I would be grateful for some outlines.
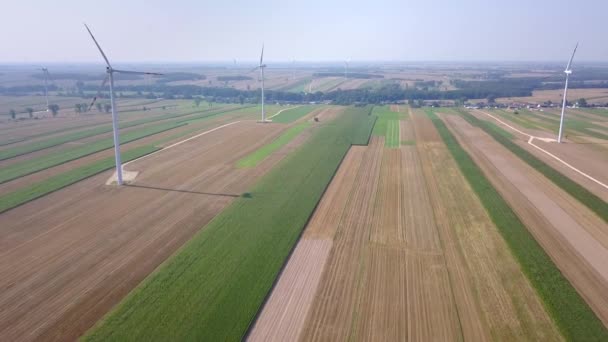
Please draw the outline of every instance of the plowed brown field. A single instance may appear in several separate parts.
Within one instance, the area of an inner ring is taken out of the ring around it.
[[[297,340],[324,340],[333,341],[356,340],[376,341],[389,340],[560,340],[561,336],[497,230],[446,148],[433,125],[426,117],[417,114],[400,124],[416,143],[396,149],[384,149],[382,138],[373,137],[368,147],[353,146],[320,203],[268,301],[251,331],[250,339],[272,341]],[[320,259],[316,256],[309,258],[308,263],[303,262],[309,245],[330,240],[331,251]],[[311,278],[293,276],[299,270],[306,274],[314,274]]]
[[[255,168],[239,169],[233,167],[236,161],[279,135],[286,125],[259,125],[252,121],[243,121],[128,165],[127,169],[141,171],[133,184],[119,188],[104,185],[112,172],[105,172],[0,215],[0,335],[0,341],[74,340],[90,327],[138,283],[250,185],[285,154],[280,152]],[[286,148],[296,148],[290,144]]]

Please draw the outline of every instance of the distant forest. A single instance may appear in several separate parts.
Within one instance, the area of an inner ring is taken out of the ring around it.
[[[348,78],[361,79],[363,79],[384,78],[384,76],[383,75],[373,74],[354,72],[347,72]],[[327,77],[342,77],[346,74],[343,72],[319,72],[317,73],[313,73],[312,77],[320,77],[318,78]]]
[[[450,83],[458,89],[445,91],[434,89],[429,89],[426,85],[433,86],[430,82],[417,82],[417,86],[424,85],[423,89],[419,87],[404,89],[397,84],[388,84],[375,88],[363,88],[348,90],[336,90],[328,92],[316,92],[312,93],[271,90],[266,90],[266,99],[270,102],[291,102],[295,103],[316,102],[330,102],[336,104],[374,104],[407,100],[454,100],[462,102],[472,99],[484,99],[493,100],[502,97],[518,97],[531,96],[533,90],[550,89],[561,89],[564,84],[557,79],[549,78],[499,78],[484,80],[454,80]],[[255,103],[260,101],[260,92],[256,90],[242,90],[226,87],[204,87],[196,85],[170,85],[166,82],[181,80],[205,79],[205,75],[186,73],[175,73],[162,76],[157,83],[145,85],[116,85],[115,90],[119,96],[125,97],[168,98],[166,99],[179,98],[192,99],[201,97],[215,102],[242,103]],[[53,84],[49,85],[49,91],[58,92],[62,95],[88,97],[93,93],[97,92],[99,86],[78,82],[78,91],[65,91]],[[0,87],[0,95],[29,95],[33,93],[41,94],[45,91],[42,85],[29,86]],[[608,81],[594,82],[575,80],[571,81],[570,88],[608,88]],[[223,76],[224,81],[240,79],[247,76]]]

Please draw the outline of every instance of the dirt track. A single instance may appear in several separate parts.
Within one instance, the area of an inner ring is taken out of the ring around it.
[[[270,341],[313,340],[418,340],[560,340],[561,337],[501,236],[458,168],[430,121],[421,115],[410,115],[412,120],[402,121],[401,126],[408,137],[417,143],[395,149],[383,149],[383,139],[373,138],[369,147],[353,146],[320,203],[251,333],[250,339]],[[316,254],[305,263],[307,245],[330,241],[330,253]],[[300,270],[305,274],[315,274],[309,278],[294,276]]]
[[[544,142],[538,139],[534,139],[534,144],[572,165],[581,171],[591,176],[604,184],[608,184],[608,172],[604,171],[608,168],[608,141],[600,140],[592,142],[590,138],[585,137],[581,143],[576,142],[566,138],[562,144]],[[602,187],[573,170],[567,167],[559,161],[534,147],[528,143],[529,137],[518,133],[500,124],[489,117],[482,111],[470,111],[471,114],[482,120],[486,120],[497,124],[514,135],[517,144],[565,175],[580,184],[605,201],[608,201],[608,190]],[[537,131],[526,129],[513,122],[509,122],[510,125],[528,134],[545,137],[555,138],[555,135],[545,131]]]
[[[461,118],[456,116],[442,116],[458,138],[502,195],[509,203],[523,222],[554,261],[560,270],[565,275],[603,322],[608,325],[608,264],[604,261],[608,259],[608,226],[588,209],[507,150],[478,128],[473,127]]]
[[[277,136],[287,126],[281,125],[258,125],[251,121],[236,124],[225,130],[209,134],[176,147],[169,155],[157,155],[129,165],[129,170],[139,170],[140,174],[133,185],[118,188],[104,185],[112,172],[106,172],[0,215],[0,289],[0,340],[73,340],[82,334],[148,274],[237,196],[280,159],[281,154],[267,159],[255,169],[236,169],[233,164],[240,158]]]
[[[35,183],[56,175],[105,158],[112,157],[114,153],[112,148],[94,154],[44,170],[1,184],[0,185],[0,195],[9,193],[29,184]],[[129,149],[152,144],[161,140],[169,138],[182,132],[186,132],[192,129],[205,129],[219,126],[227,122],[234,121],[236,118],[244,116],[241,114],[230,114],[230,113],[196,123],[183,126],[140,139],[120,146],[122,151]],[[159,145],[160,146],[165,146],[178,140],[184,139],[191,135],[197,134],[198,130],[185,136],[176,138]],[[42,154],[50,153],[52,149],[47,149],[39,152]],[[22,156],[26,159],[32,158],[35,153]],[[18,158],[0,162],[0,168],[3,162],[12,162]],[[60,146],[57,148],[64,148]]]

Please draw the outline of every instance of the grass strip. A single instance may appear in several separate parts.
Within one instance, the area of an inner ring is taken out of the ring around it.
[[[361,132],[370,132],[374,122],[368,114],[368,109],[349,107],[347,111],[330,123],[319,126],[308,141],[283,160],[256,184],[248,195],[237,199],[136,288],[82,339],[86,341],[114,341],[119,340],[142,341],[158,340],[235,341],[242,339],[268,294],[281,268],[352,143],[370,140]]]
[[[237,162],[237,167],[242,168],[255,167],[268,156],[288,143],[301,133],[305,129],[311,125],[309,122],[303,122],[292,127],[270,143],[265,145],[241,159]]]
[[[460,114],[471,124],[482,129],[491,136],[498,142],[532,167],[541,173],[559,187],[581,202],[605,221],[608,222],[608,204],[600,198],[576,182],[561,173],[509,139],[492,129],[487,121],[479,119],[473,115],[463,110],[459,110]]]
[[[399,129],[400,131],[400,125],[398,120],[389,120],[387,126],[387,132],[385,136],[385,147],[388,148],[398,148],[400,144],[399,138],[400,138]]]
[[[33,159],[20,162],[7,166],[0,170],[0,184],[24,176],[55,166],[95,153],[114,147],[113,138],[108,138],[92,143],[53,153]],[[122,135],[119,141],[123,144],[179,127],[186,124],[168,123],[145,127],[135,131],[128,132]]]
[[[510,140],[511,140],[515,139],[514,135],[507,131],[501,127],[497,125],[493,122],[489,122],[488,120],[488,129],[490,129],[496,133],[497,134],[499,134]]]
[[[285,111],[278,115],[272,117],[272,121],[278,123],[290,123],[310,113],[315,107],[311,106],[302,106],[290,109],[286,109]]]
[[[506,202],[455,138],[442,120],[431,110],[426,111],[451,154],[456,161],[461,171],[479,198],[494,223],[497,227],[528,278],[541,297],[545,307],[566,339],[567,340],[594,341],[608,341],[608,331],[583,299],[563,275]],[[509,140],[499,135],[505,142]]]
[[[4,212],[33,200],[41,197],[92,176],[115,167],[115,162],[114,157],[109,157],[78,168],[57,175],[36,183],[28,185],[10,193],[0,196],[0,213]],[[153,146],[142,146],[122,153],[123,162],[126,162],[161,149]]]
[[[372,135],[377,136],[385,136],[388,131],[388,121],[397,121],[404,118],[404,113],[400,113],[391,111],[388,106],[374,106],[372,110],[371,114],[377,117],[378,119],[374,127]]]

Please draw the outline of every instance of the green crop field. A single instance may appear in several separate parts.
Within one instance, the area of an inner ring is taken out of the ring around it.
[[[581,110],[585,112],[597,115],[606,119],[608,119],[608,109],[589,108],[579,108],[579,110]]]
[[[304,122],[290,128],[276,139],[270,143],[261,147],[252,153],[241,159],[237,163],[237,167],[243,168],[250,167],[254,167],[262,161],[271,154],[279,149],[291,141],[305,129],[311,125],[309,122]]]
[[[565,119],[564,124],[565,133],[571,135],[584,135],[600,139],[608,140],[608,134],[606,134],[592,130],[591,128],[602,130],[604,130],[603,126],[598,126],[586,119],[584,119],[570,116]],[[541,121],[539,124],[547,130],[554,132],[558,132],[559,128],[559,119],[556,115],[551,115],[545,112],[525,110],[520,110],[520,113],[533,117]]]
[[[57,175],[36,183],[28,185],[10,193],[0,196],[0,213],[41,197],[50,193],[107,170],[115,167],[115,162],[114,157],[109,157],[104,159]],[[123,163],[153,152],[161,149],[153,146],[142,146],[122,153]]]
[[[515,138],[513,134],[507,131],[500,126],[496,124],[493,122],[488,121],[487,124],[488,124],[488,128],[495,132],[497,134],[499,134],[511,140],[512,140]]]
[[[400,128],[399,121],[397,120],[389,120],[387,124],[387,131],[385,137],[385,144],[384,146],[388,148],[398,148],[400,144]]]
[[[479,119],[464,110],[459,110],[460,114],[471,124],[480,128],[493,137],[498,142],[532,167],[537,170],[558,186],[585,205],[605,221],[608,222],[608,204],[600,198],[585,188],[568,177],[564,175],[503,135],[493,130],[487,121]]]
[[[86,341],[130,340],[165,340],[234,341],[242,339],[269,292],[281,268],[351,144],[365,144],[368,140],[375,118],[369,115],[369,108],[351,108],[329,124],[322,124],[303,146],[288,156],[256,184],[247,195],[237,199],[134,290],[84,337]]]
[[[288,109],[278,115],[272,117],[272,121],[278,123],[290,123],[310,113],[314,109],[319,108],[312,106],[299,106],[299,107]]]
[[[461,171],[477,195],[521,266],[524,272],[542,299],[547,310],[564,336],[568,340],[593,341],[608,341],[608,331],[583,299],[563,275],[506,202],[455,138],[442,120],[438,118],[432,110],[426,110],[428,114],[450,152],[456,161]],[[506,137],[496,134],[504,140],[511,142]]]
[[[311,81],[312,80],[308,78],[306,79],[300,80],[294,84],[292,84],[281,90],[284,90],[290,92],[295,92],[297,93],[306,92]]]
[[[387,106],[375,106],[371,114],[378,117],[378,118],[373,129],[373,135],[378,136],[385,136],[385,147],[390,148],[398,148],[400,143],[400,127],[399,120],[407,116],[403,113],[392,112]]]
[[[490,113],[494,114],[498,114],[500,117],[505,118],[514,123],[524,128],[531,129],[542,129],[537,124],[533,122],[523,114],[514,114],[513,112],[509,112],[504,110],[491,110]]]
[[[112,138],[108,138],[89,144],[51,153],[40,157],[12,164],[0,170],[0,184],[33,173],[70,161],[113,147],[114,144]],[[170,123],[165,123],[157,125],[145,127],[122,135],[120,139],[122,145],[123,144],[179,127],[186,124]]]

